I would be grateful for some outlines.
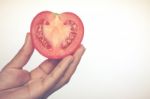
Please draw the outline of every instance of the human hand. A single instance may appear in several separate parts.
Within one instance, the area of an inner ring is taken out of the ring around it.
[[[73,55],[66,56],[66,57],[60,60],[54,60],[48,59],[44,61],[36,68],[30,72],[27,71],[23,69],[23,66],[25,66],[32,54],[34,49],[32,44],[30,34],[28,33],[26,37],[26,38],[25,42],[23,46],[16,56],[1,70],[0,75],[0,99],[45,99],[54,92],[59,89],[66,84],[67,84],[71,77],[75,71],[78,65],[85,50],[83,46],[81,45]]]

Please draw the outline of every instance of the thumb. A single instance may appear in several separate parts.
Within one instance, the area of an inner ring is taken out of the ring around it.
[[[32,44],[31,37],[30,33],[27,33],[24,45],[23,46],[17,54],[4,68],[4,69],[8,67],[13,68],[22,69],[23,66],[27,63],[30,58],[32,54],[34,49]]]

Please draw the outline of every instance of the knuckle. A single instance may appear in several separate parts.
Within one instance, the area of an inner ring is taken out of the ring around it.
[[[66,79],[68,80],[65,80],[65,84],[68,84],[70,81],[70,79]]]

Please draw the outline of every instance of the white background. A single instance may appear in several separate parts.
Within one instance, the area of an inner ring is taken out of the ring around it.
[[[2,68],[18,51],[23,44],[25,38],[26,32],[30,31],[30,24],[34,16],[41,11],[48,10],[59,13],[66,11],[70,11],[75,13],[80,16],[84,24],[85,28],[85,35],[82,43],[86,46],[86,51],[82,60],[76,72],[68,85],[67,85],[60,90],[53,94],[49,99],[150,99],[150,1],[148,0],[95,0],[0,0],[0,68]],[[35,51],[30,61],[25,68],[29,70],[33,69],[45,59],[39,53]]]

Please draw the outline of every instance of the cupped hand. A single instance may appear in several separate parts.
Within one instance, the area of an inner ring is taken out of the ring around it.
[[[50,95],[63,86],[68,83],[68,82],[75,71],[78,65],[85,50],[85,48],[81,45],[73,55],[66,56],[66,57],[60,60],[56,60],[48,59],[44,61],[36,68],[30,72],[27,71],[23,69],[23,68],[29,60],[34,50],[31,40],[30,33],[28,33],[26,37],[26,38],[25,42],[23,46],[14,58],[1,70],[0,75],[0,99],[45,99]]]

